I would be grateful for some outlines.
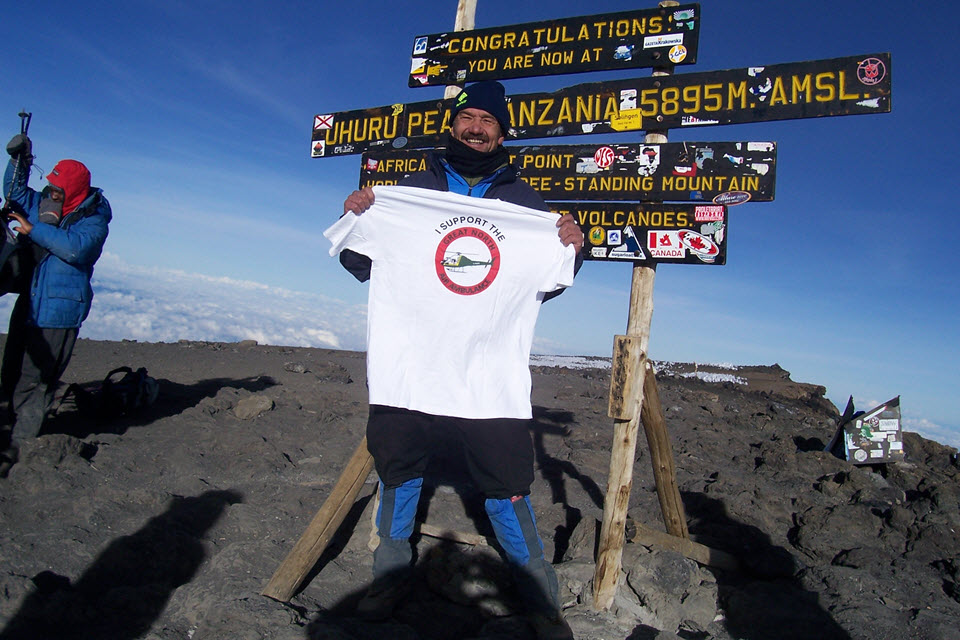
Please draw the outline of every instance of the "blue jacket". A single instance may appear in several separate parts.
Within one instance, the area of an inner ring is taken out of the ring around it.
[[[93,297],[91,282],[95,262],[100,257],[108,232],[108,225],[112,217],[111,207],[100,189],[91,187],[87,196],[77,208],[62,218],[58,226],[39,222],[39,206],[42,194],[27,186],[28,170],[21,169],[11,192],[15,163],[11,160],[5,172],[3,193],[20,206],[33,227],[29,237],[33,243],[45,250],[34,271],[30,287],[31,313],[28,323],[43,328],[79,328],[89,313]]]
[[[428,168],[424,171],[412,174],[400,181],[401,185],[445,191],[452,191],[475,197],[498,199],[529,208],[545,211],[550,210],[540,195],[524,181],[519,179],[518,172],[514,165],[506,165],[471,188],[466,183],[438,153],[434,152],[428,156]]]

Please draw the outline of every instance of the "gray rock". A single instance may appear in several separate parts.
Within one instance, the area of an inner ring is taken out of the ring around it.
[[[241,399],[237,404],[234,410],[236,417],[242,420],[249,420],[255,418],[265,412],[272,410],[274,406],[273,400],[263,395],[254,395]]]
[[[309,370],[305,364],[301,362],[289,362],[284,364],[284,370],[287,371],[297,373],[305,373],[309,371]]]
[[[369,476],[323,554],[289,604],[259,595],[324,503],[364,434],[367,411],[365,377],[363,353],[226,343],[113,343],[80,339],[63,384],[101,380],[104,370],[137,361],[163,380],[165,392],[148,416],[101,424],[83,421],[66,402],[0,486],[0,635],[28,628],[28,637],[66,637],[82,626],[89,640],[141,637],[151,640],[233,640],[237,638],[385,640],[531,640],[533,631],[516,609],[515,586],[495,544],[482,550],[423,536],[418,542],[418,565],[408,593],[392,620],[375,624],[357,620],[352,609],[370,582],[372,559],[369,547],[374,473]],[[606,416],[609,373],[547,367],[533,376],[535,471],[532,501],[547,554],[555,562],[564,614],[579,640],[766,639],[901,640],[955,638],[960,616],[959,470],[951,461],[952,449],[906,432],[906,462],[859,468],[822,451],[840,416],[817,386],[794,382],[778,367],[742,367],[736,373],[746,384],[657,376],[669,430],[684,509],[692,540],[737,557],[739,571],[703,567],[678,554],[626,541],[623,574],[612,611],[592,610],[596,524],[602,516],[612,440],[612,420]],[[481,498],[461,482],[426,490],[419,519],[444,528],[489,535]],[[627,519],[650,528],[663,528],[647,443],[639,434]],[[248,402],[256,419],[239,420],[235,410]]]
[[[716,617],[718,609],[718,591],[716,582],[712,575],[704,571],[694,562],[678,553],[670,551],[655,551],[638,557],[627,570],[627,584],[636,596],[641,607],[649,613],[645,623],[658,629],[673,632],[683,629],[694,631],[704,631]]]

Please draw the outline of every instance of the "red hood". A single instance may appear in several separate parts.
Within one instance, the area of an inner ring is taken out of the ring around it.
[[[59,161],[47,177],[48,182],[64,191],[63,216],[70,214],[85,200],[88,195],[90,187],[90,172],[83,164],[76,160],[67,159]]]

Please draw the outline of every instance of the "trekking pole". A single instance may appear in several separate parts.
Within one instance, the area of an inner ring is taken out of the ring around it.
[[[22,160],[22,153],[17,158],[10,186],[7,192],[2,210],[3,212],[3,223],[8,240],[15,241],[15,237],[13,233],[7,225],[7,218],[6,214],[12,211],[10,201],[14,187],[18,180],[21,168]],[[21,110],[18,114],[21,120],[21,129],[20,133],[27,136],[30,123],[32,117],[32,113],[25,112],[25,110]]]
[[[6,209],[10,208],[9,203],[13,188],[19,176],[22,162],[22,154],[18,155],[10,187],[6,196],[6,203],[4,207]],[[25,136],[28,134],[30,122],[32,118],[32,114],[21,110],[18,114],[21,120],[21,128],[20,133]]]
[[[21,119],[21,134],[27,135],[29,127],[30,122],[32,118],[32,113],[28,113],[22,110],[18,114]]]

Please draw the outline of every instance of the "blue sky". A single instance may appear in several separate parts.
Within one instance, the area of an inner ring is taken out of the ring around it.
[[[359,156],[311,160],[309,146],[313,115],[439,98],[442,88],[406,88],[413,36],[452,29],[456,0],[352,3],[133,1],[89,8],[74,2],[21,3],[4,9],[5,58],[0,106],[0,135],[18,133],[21,108],[34,113],[30,131],[39,167],[47,171],[64,156],[83,160],[113,206],[115,217],[95,282],[99,294],[81,337],[151,341],[256,339],[268,343],[363,349],[366,290],[329,258],[322,231],[339,216],[344,198],[358,183]],[[732,1],[703,0],[698,64],[677,68],[680,74],[890,51],[894,78],[891,113],[713,127],[670,133],[670,140],[770,140],[778,142],[776,200],[732,209],[726,266],[661,265],[657,270],[650,349],[654,359],[743,365],[779,363],[796,380],[821,384],[841,410],[849,395],[864,410],[900,394],[905,427],[946,443],[960,446],[960,416],[955,406],[959,307],[952,246],[952,167],[959,136],[948,111],[960,96],[948,66],[960,54],[952,29],[960,17],[959,8],[885,1],[871,3]],[[626,331],[631,271],[628,264],[586,263],[574,287],[542,310],[535,352],[609,356],[614,335]],[[477,0],[476,28],[653,7],[624,1],[525,3]],[[647,70],[505,80],[508,93],[552,91],[578,83],[647,75]],[[639,142],[638,134],[617,134],[610,141]],[[0,298],[3,324],[13,298]],[[35,171],[31,186],[45,184]]]

